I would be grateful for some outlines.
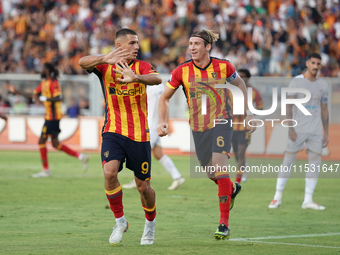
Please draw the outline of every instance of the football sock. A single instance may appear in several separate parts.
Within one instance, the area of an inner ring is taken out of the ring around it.
[[[237,171],[235,182],[241,183],[242,176],[243,172],[239,169]]]
[[[284,158],[283,163],[282,163],[280,172],[279,172],[277,181],[276,186],[276,192],[274,198],[274,200],[278,200],[281,201],[282,199],[282,194],[286,184],[290,175],[290,171],[291,167],[294,163],[296,158],[296,153],[287,153],[286,151]]]
[[[156,215],[156,202],[155,205],[151,208],[149,208],[142,206],[145,212],[145,218],[149,221],[153,221],[155,219]]]
[[[122,189],[120,184],[117,188],[111,191],[109,191],[105,190],[108,201],[109,201],[111,210],[114,214],[116,219],[124,216],[122,198]]]
[[[312,203],[313,201],[313,194],[317,184],[319,172],[318,170],[321,164],[321,155],[308,151],[308,158],[309,168],[311,171],[306,172],[305,185],[305,190],[304,203]]]
[[[313,201],[313,194],[318,180],[316,179],[309,178],[305,178],[305,190],[304,203],[312,203]]]
[[[166,155],[163,155],[163,156],[159,161],[163,166],[166,170],[171,176],[173,180],[179,179],[181,176],[181,175],[171,159]]]
[[[218,185],[218,195],[219,199],[220,215],[220,220],[219,224],[220,224],[224,223],[228,228],[229,224],[229,218],[230,206],[232,191],[232,183],[229,177],[229,173],[220,172],[216,172],[218,173],[215,173],[217,179]]]
[[[217,185],[218,185],[217,178],[210,178],[210,180],[211,180]]]
[[[73,150],[67,146],[63,144],[60,143],[57,148],[59,150],[63,151],[69,155],[74,156],[72,157],[76,157],[78,158],[80,154],[79,152]]]
[[[48,163],[47,152],[46,144],[39,144],[39,148],[42,162],[43,168],[44,171],[48,171],[49,169]]]
[[[126,221],[126,219],[124,215],[122,217],[118,218],[115,219],[117,224],[125,223]]]

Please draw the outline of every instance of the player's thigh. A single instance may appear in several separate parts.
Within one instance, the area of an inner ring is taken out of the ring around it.
[[[217,126],[213,128],[212,139],[212,152],[215,153],[219,153],[227,155],[229,157],[231,146],[232,136],[233,132],[232,128],[226,128],[221,125],[217,125]]]
[[[288,136],[287,141],[286,151],[290,153],[295,153],[302,150],[304,146],[304,142],[305,142],[308,136],[308,134],[301,133],[297,133],[297,136],[295,141],[292,141]]]
[[[195,150],[197,157],[199,161],[202,166],[207,166],[212,157],[212,137],[213,129],[210,129],[205,131],[199,132],[198,131],[192,132],[195,146]]]
[[[136,142],[129,139],[125,144],[124,148],[126,153],[126,167],[134,171],[134,175],[140,180],[145,181],[150,179],[151,177],[151,149],[150,142]]]
[[[125,160],[126,156],[124,148],[124,138],[119,135],[113,133],[107,132],[102,135],[101,156],[102,164],[103,168],[105,164],[111,161],[115,160],[119,160],[120,162],[118,169],[118,171],[121,171],[123,167],[123,164]],[[113,166],[112,163],[108,166]]]
[[[306,151],[309,152],[313,152],[320,155],[322,154],[323,146],[323,135],[320,135],[312,134],[308,136],[306,142],[305,141],[306,147]]]
[[[42,138],[46,138],[50,136],[50,137],[55,138],[57,138],[61,130],[60,129],[60,121],[58,120],[46,120],[42,129],[41,136]]]

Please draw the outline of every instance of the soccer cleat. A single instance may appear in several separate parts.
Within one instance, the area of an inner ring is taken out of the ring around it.
[[[130,181],[132,182],[122,185],[122,188],[129,189],[131,189],[136,188],[136,184],[135,180]]]
[[[281,203],[281,200],[272,200],[268,207],[268,208],[273,209],[280,207]]]
[[[154,244],[155,240],[155,225],[156,221],[150,222],[146,220],[145,223],[145,225],[143,233],[141,240],[141,245],[150,245]]]
[[[235,190],[231,197],[230,208],[230,210],[233,208],[235,199],[238,194],[241,190],[242,188],[240,184],[238,183],[234,183],[235,185]]]
[[[40,172],[32,175],[33,178],[41,178],[50,177],[51,175],[50,171],[48,170],[49,171],[44,171],[44,170]]]
[[[314,202],[310,203],[302,203],[302,209],[308,209],[321,210],[325,210],[325,207]]]
[[[181,177],[175,180],[173,180],[172,184],[166,189],[171,190],[172,190],[176,189],[180,186],[185,182],[185,178]]]
[[[129,226],[128,222],[126,221],[123,223],[118,223],[113,227],[113,231],[109,239],[110,244],[115,246],[116,245],[120,242],[122,241],[122,239],[123,233],[127,231]]]
[[[82,154],[82,156],[80,160],[82,162],[83,166],[83,172],[86,172],[88,169],[88,164],[89,158],[90,158],[88,154]]]
[[[248,173],[247,172],[243,172],[241,180],[242,183],[245,183],[247,181],[248,177]]]
[[[230,235],[230,231],[228,227],[223,223],[219,225],[216,231],[213,235],[216,240],[220,240],[229,239]]]

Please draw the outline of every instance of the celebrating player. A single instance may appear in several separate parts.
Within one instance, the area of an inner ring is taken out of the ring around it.
[[[327,104],[328,100],[328,86],[326,82],[318,77],[318,73],[321,68],[321,56],[317,53],[311,53],[306,61],[307,71],[303,74],[296,76],[291,82],[289,86],[292,88],[303,88],[308,90],[311,94],[311,98],[304,106],[312,115],[305,115],[301,111],[297,110],[296,106],[287,105],[287,118],[295,120],[298,124],[294,127],[289,127],[288,140],[285,154],[282,165],[282,169],[289,169],[294,163],[296,158],[297,152],[303,149],[304,143],[308,154],[309,171],[306,172],[305,179],[305,193],[304,200],[302,204],[302,209],[324,210],[326,207],[313,202],[313,194],[317,183],[319,171],[316,170],[320,168],[322,149],[328,145],[328,134],[329,116]],[[282,202],[282,193],[291,172],[279,171],[276,187],[276,192],[274,198],[268,208],[278,208]],[[306,94],[300,93],[291,93],[287,95],[293,98],[304,98]]]
[[[232,128],[230,125],[214,125],[216,119],[226,119],[231,120],[230,109],[227,103],[227,96],[226,89],[215,89],[213,84],[222,84],[228,82],[240,88],[245,98],[245,108],[247,112],[246,122],[254,118],[253,117],[247,106],[247,96],[245,84],[239,76],[230,62],[210,57],[209,54],[213,44],[220,37],[212,31],[208,30],[202,30],[191,35],[189,42],[189,48],[192,59],[183,63],[172,72],[172,76],[160,98],[159,107],[159,125],[157,131],[160,136],[167,135],[169,128],[166,118],[169,100],[173,95],[178,87],[182,85],[187,99],[190,115],[190,124],[193,134],[197,156],[202,166],[214,166],[215,169],[227,166],[231,146]],[[240,184],[236,184],[234,188],[227,172],[217,171],[218,172],[208,174],[208,177],[216,182],[218,186],[218,191],[220,211],[220,220],[218,228],[214,235],[215,239],[228,239],[230,234],[229,225],[229,212],[233,205],[235,197],[241,188]],[[201,114],[202,108],[202,91],[206,90],[211,95],[216,95],[207,97],[206,115]],[[255,128],[251,128],[250,132],[255,131]]]
[[[90,72],[94,72],[100,80],[105,100],[105,120],[102,132],[102,138],[101,157],[105,180],[105,191],[112,210],[116,219],[116,224],[108,241],[114,245],[120,242],[123,234],[128,228],[128,223],[124,216],[122,200],[122,189],[117,177],[119,170],[120,172],[126,159],[126,167],[134,171],[137,188],[140,193],[146,220],[143,235],[141,239],[141,245],[153,244],[155,240],[155,218],[156,214],[155,193],[150,184],[151,172],[151,153],[149,132],[147,120],[147,102],[146,85],[157,85],[161,83],[160,76],[149,63],[136,59],[139,47],[138,35],[132,29],[120,29],[115,36],[115,50],[103,56],[86,56],[79,60],[80,66]]]
[[[34,94],[28,94],[18,90],[12,85],[7,85],[7,89],[12,93],[22,95],[28,98],[32,98],[35,100],[39,100],[44,103],[46,109],[45,120],[41,135],[38,142],[43,168],[41,172],[31,175],[35,178],[46,177],[50,177],[51,175],[48,162],[46,143],[48,137],[51,137],[53,147],[79,159],[83,164],[83,170],[86,171],[88,167],[89,156],[86,154],[80,153],[59,142],[58,137],[60,131],[59,124],[63,114],[61,109],[62,93],[60,85],[57,79],[58,71],[52,63],[45,63],[41,72],[41,77],[44,79],[34,91]]]
[[[184,183],[185,179],[181,175],[173,162],[170,157],[163,153],[161,145],[161,140],[157,133],[158,119],[158,106],[159,96],[164,89],[164,85],[162,84],[156,86],[148,86],[147,89],[148,116],[148,122],[150,130],[150,138],[151,148],[154,156],[163,166],[171,176],[173,180],[172,184],[168,188],[168,190],[172,190],[176,189]],[[129,183],[121,186],[124,188],[131,189],[136,187],[135,179]]]
[[[235,156],[237,163],[237,169],[238,169],[236,177],[235,182],[240,183],[242,178],[242,182],[245,182],[247,178],[247,173],[240,170],[246,166],[246,162],[245,153],[247,148],[250,143],[251,138],[251,134],[242,123],[243,123],[246,117],[245,115],[233,115],[233,126],[232,145]],[[256,108],[259,110],[263,109],[263,104],[262,99],[260,93],[256,89],[252,87],[252,101],[256,104]],[[249,84],[249,79],[252,77],[248,69],[239,69],[238,72],[239,76],[243,79],[247,88],[251,87]],[[230,105],[233,105],[233,98],[229,89],[228,92],[228,96],[230,100]]]

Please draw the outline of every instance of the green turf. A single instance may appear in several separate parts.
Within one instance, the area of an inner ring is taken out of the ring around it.
[[[131,228],[124,234],[122,243],[115,247],[109,245],[108,240],[114,224],[114,217],[108,206],[103,187],[103,178],[99,154],[91,154],[89,173],[83,174],[80,163],[73,158],[59,152],[48,154],[53,177],[44,179],[34,179],[29,176],[41,169],[39,152],[0,151],[0,254],[303,254],[340,254],[340,235],[312,237],[255,240],[267,243],[236,241],[231,240],[237,238],[335,233],[340,233],[340,179],[320,179],[313,199],[325,206],[325,211],[302,210],[301,205],[304,193],[304,179],[291,178],[287,184],[282,205],[279,209],[271,210],[267,207],[274,195],[276,179],[248,179],[236,201],[230,217],[231,241],[215,241],[212,236],[217,227],[219,218],[217,187],[214,183],[206,179],[190,179],[189,166],[189,158],[185,156],[176,156],[172,157],[179,170],[187,180],[179,190],[169,191],[165,188],[171,185],[171,178],[158,162],[153,161],[152,169],[153,173],[152,184],[156,192],[157,208],[156,243],[152,246],[139,246],[144,224],[144,213],[140,204],[139,196],[136,190],[124,190],[123,198],[125,214]],[[121,183],[130,182],[133,173],[124,169],[119,176]],[[258,164],[269,161],[262,159],[249,159],[249,164]],[[281,160],[271,160],[272,163],[279,164]],[[330,246],[338,248],[326,248],[317,246]]]

